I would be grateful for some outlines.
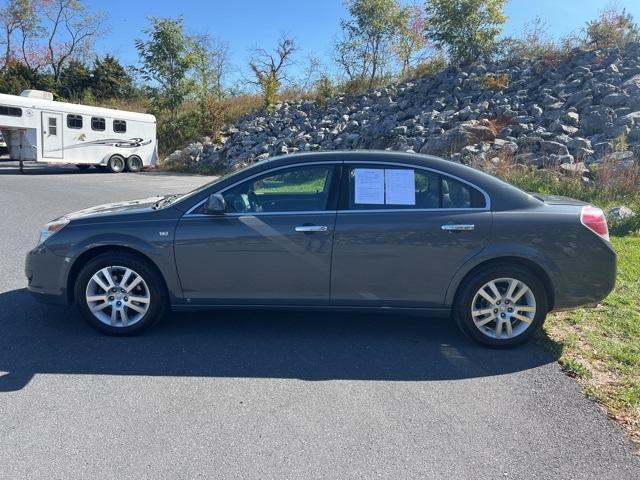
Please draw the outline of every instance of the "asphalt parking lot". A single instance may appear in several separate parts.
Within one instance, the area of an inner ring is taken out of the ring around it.
[[[0,162],[0,267],[0,479],[52,478],[294,478],[417,478],[548,478],[613,479],[640,478],[640,459],[622,431],[581,393],[577,384],[561,372],[553,356],[534,343],[513,351],[488,351],[469,342],[447,321],[404,315],[330,314],[301,312],[219,311],[195,314],[172,314],[145,336],[129,338],[104,337],[86,326],[74,309],[38,305],[24,289],[23,257],[35,244],[40,226],[61,214],[100,203],[189,190],[209,180],[204,177],[156,173],[118,174],[29,166],[22,176],[13,162]]]

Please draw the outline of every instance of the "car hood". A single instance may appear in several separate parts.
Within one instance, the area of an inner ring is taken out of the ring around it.
[[[146,198],[128,201],[119,202],[104,204],[88,208],[67,214],[62,217],[71,220],[102,217],[113,215],[142,213],[151,211],[156,203],[166,197],[164,196],[154,196]]]
[[[531,195],[549,205],[572,205],[579,206],[588,205],[588,203],[586,202],[562,196],[541,194],[537,193],[531,193]]]

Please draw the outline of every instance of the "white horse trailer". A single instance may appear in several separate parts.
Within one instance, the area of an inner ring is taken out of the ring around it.
[[[20,96],[0,94],[0,130],[6,142],[11,160],[32,161],[59,164],[74,164],[81,168],[97,167],[106,168],[115,173],[127,170],[135,172],[146,166],[157,164],[156,120],[153,115],[54,101],[52,93],[26,89]]]

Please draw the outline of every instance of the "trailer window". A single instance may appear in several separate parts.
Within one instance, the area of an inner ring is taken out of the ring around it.
[[[126,121],[120,120],[114,120],[113,123],[113,131],[117,133],[122,133],[126,132]]]
[[[5,106],[0,105],[0,115],[6,116],[21,117],[22,115],[22,109],[20,108]]]
[[[67,124],[68,128],[77,129],[81,129],[83,125],[83,119],[81,115],[78,115],[71,114],[67,115]]]
[[[105,128],[106,123],[104,118],[95,117],[91,117],[91,126],[92,130],[100,131],[104,131],[106,127]]]

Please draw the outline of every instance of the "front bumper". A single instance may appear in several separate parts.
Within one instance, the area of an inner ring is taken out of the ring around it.
[[[66,285],[66,281],[69,263],[66,258],[54,254],[43,243],[27,253],[25,265],[25,274],[27,278],[27,290],[39,301],[46,303],[60,304],[64,305],[69,303]]]

